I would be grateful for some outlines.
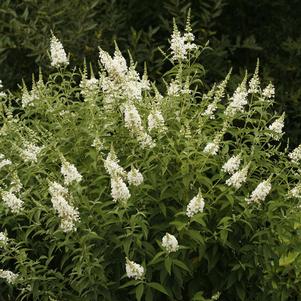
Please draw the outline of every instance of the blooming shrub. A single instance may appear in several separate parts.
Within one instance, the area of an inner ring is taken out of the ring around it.
[[[192,61],[201,54],[201,47],[196,45],[188,22],[184,35],[175,27],[171,42],[171,53],[168,57],[174,64],[165,91],[159,92],[154,83],[149,82],[146,73],[140,77],[132,60],[129,65],[117,47],[113,56],[100,49],[100,69],[98,77],[87,71],[69,70],[67,56],[60,41],[52,36],[51,64],[55,68],[48,81],[44,83],[41,74],[30,90],[24,86],[19,99],[7,92],[2,102],[0,140],[1,192],[0,213],[0,273],[1,299],[9,300],[219,300],[292,300],[300,295],[300,207],[301,188],[299,163],[301,159],[300,147],[290,152],[279,142],[282,132],[284,117],[273,114],[274,89],[271,83],[262,89],[259,74],[259,63],[251,79],[247,74],[235,91],[226,91],[230,73],[207,93],[201,93],[199,88],[198,67]]]

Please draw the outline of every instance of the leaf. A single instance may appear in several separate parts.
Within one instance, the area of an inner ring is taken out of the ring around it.
[[[136,289],[136,300],[139,301],[141,300],[144,290],[144,286],[142,282],[141,285],[140,283]]]
[[[155,282],[150,282],[152,283],[148,283],[148,286],[153,288],[162,293],[168,296],[169,296],[169,295],[165,288],[160,284]]]
[[[164,264],[165,268],[169,275],[171,275],[171,273],[172,259],[169,257],[168,257],[164,260]]]
[[[295,251],[294,252],[290,252],[286,255],[282,255],[279,260],[279,265],[282,266],[287,266],[294,262],[296,258],[297,258],[300,253]]]
[[[190,270],[185,263],[179,260],[175,259],[174,258],[173,263],[182,269],[185,270],[191,274],[191,271]]]

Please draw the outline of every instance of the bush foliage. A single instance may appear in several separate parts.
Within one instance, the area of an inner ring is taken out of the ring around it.
[[[0,256],[1,298],[5,300],[207,300],[296,300],[300,294],[300,227],[299,198],[301,194],[299,161],[301,157],[299,148],[289,153],[286,143],[281,141],[284,114],[280,116],[273,112],[274,95],[272,83],[260,84],[258,64],[253,76],[245,75],[236,89],[227,88],[230,74],[205,93],[201,92],[204,67],[197,63],[205,48],[195,46],[189,24],[183,37],[175,26],[171,41],[171,53],[167,52],[165,60],[172,66],[164,80],[167,87],[160,89],[144,75],[139,75],[131,58],[126,61],[117,47],[113,57],[100,48],[100,70],[94,74],[91,68],[80,69],[66,66],[69,62],[57,40],[52,37],[52,65],[58,66],[44,82],[41,74],[30,89],[23,85],[18,98],[8,92],[2,93],[0,145],[1,159],[1,251]],[[166,233],[170,234],[168,248],[165,237]],[[237,155],[235,164],[227,161]]]

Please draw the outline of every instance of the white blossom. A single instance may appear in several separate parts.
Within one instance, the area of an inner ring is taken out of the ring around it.
[[[68,190],[57,182],[50,182],[49,188],[49,192],[51,196],[51,201],[54,209],[58,214],[61,220],[60,226],[63,231],[65,232],[76,231],[76,228],[75,223],[79,221],[80,220],[79,216],[79,212],[78,209],[69,204],[66,198],[68,198]]]
[[[292,152],[288,154],[288,156],[291,160],[292,162],[297,163],[301,160],[301,144],[296,148],[292,151]]]
[[[138,264],[133,261],[130,261],[127,257],[126,260],[126,273],[128,278],[133,278],[136,280],[142,280],[145,272],[143,267],[142,266]]]
[[[182,89],[180,84],[178,80],[171,80],[171,81],[167,88],[167,95],[170,96],[179,96],[181,92],[181,88]]]
[[[0,269],[0,278],[4,279],[8,282],[7,283],[12,285],[15,284],[19,275],[12,272],[8,270],[6,270]]]
[[[189,203],[186,210],[186,215],[191,218],[191,217],[200,212],[203,212],[205,204],[204,200],[200,191]]]
[[[219,147],[220,147],[218,142],[208,142],[203,151],[204,153],[212,155],[216,155],[218,153]]]
[[[25,108],[27,106],[33,106],[33,102],[37,99],[39,98],[39,96],[36,90],[34,88],[33,90],[29,92],[26,87],[24,87],[21,99],[22,103],[22,107]]]
[[[232,156],[222,167],[222,169],[223,171],[228,173],[232,175],[233,174],[237,171],[240,165],[241,161],[241,156],[239,155],[235,155],[237,156]]]
[[[109,174],[112,177],[116,176],[125,177],[126,173],[124,169],[118,164],[119,161],[113,149],[111,149],[111,150],[107,157],[104,161],[104,166],[106,170]]]
[[[134,105],[130,103],[126,103],[124,109],[124,116],[125,124],[126,128],[133,132],[139,133],[139,132],[143,131],[142,123],[140,115],[138,111]]]
[[[0,247],[5,247],[8,243],[9,240],[6,234],[7,233],[1,232],[0,233]]]
[[[299,184],[297,185],[288,192],[288,197],[301,198],[301,184]]]
[[[164,132],[165,130],[164,119],[161,112],[157,109],[153,109],[155,110],[152,110],[148,117],[148,129],[149,131],[156,130],[159,132]]]
[[[166,233],[166,234],[162,239],[162,245],[168,253],[172,252],[176,252],[179,248],[178,242],[175,236],[168,233]]]
[[[269,100],[270,99],[274,98],[275,94],[275,89],[273,84],[271,83],[269,83],[267,87],[263,90],[262,95],[265,98]]]
[[[247,100],[248,92],[246,88],[246,75],[244,79],[242,82],[237,88],[234,93],[231,99],[232,100],[226,109],[225,113],[227,117],[228,116],[232,116],[237,112],[242,112],[244,111],[244,107],[247,103]]]
[[[0,169],[1,169],[5,166],[10,165],[13,163],[9,160],[4,158],[6,157],[2,154],[0,154]]]
[[[260,89],[259,71],[259,59],[257,62],[256,68],[254,74],[249,83],[249,88],[248,93],[252,94],[259,93]]]
[[[128,172],[127,176],[129,184],[131,185],[138,186],[143,183],[143,176],[139,171],[139,170],[132,167],[130,172]]]
[[[50,42],[50,48],[51,62],[51,66],[56,67],[67,66],[69,63],[66,53],[61,42],[53,35],[52,36]]]
[[[269,194],[272,187],[270,180],[266,180],[258,184],[258,185],[255,189],[251,194],[250,198],[248,198],[246,199],[247,203],[257,202],[264,201],[267,195]]]
[[[249,163],[248,165],[234,173],[226,182],[226,185],[231,186],[237,189],[239,189],[242,185],[247,180],[247,176],[249,167]]]
[[[113,199],[114,202],[120,201],[124,203],[131,197],[131,195],[128,188],[122,178],[118,176],[115,176],[111,178],[111,195]]]
[[[177,27],[174,23],[174,27],[170,42],[170,46],[171,50],[172,58],[173,61],[183,61],[187,59],[187,57],[188,53],[196,49],[197,49],[197,44],[193,43],[194,39],[194,35],[186,29],[184,35],[182,36],[180,32],[179,32]]]
[[[97,151],[101,151],[104,147],[104,143],[103,142],[100,138],[96,137],[96,139],[95,137],[91,146],[95,148]]]
[[[38,156],[43,148],[44,147],[40,147],[32,143],[27,143],[21,151],[21,156],[25,163],[26,162],[34,162],[36,163],[38,159]]]
[[[13,212],[11,213],[20,213],[23,209],[23,201],[18,198],[14,193],[10,192],[4,192],[3,191],[2,196],[3,201],[8,208]]]
[[[276,120],[268,127],[271,132],[272,130],[272,133],[270,134],[275,140],[279,140],[281,137],[283,133],[282,130],[284,126],[284,114],[282,114],[281,117],[280,117]]]
[[[82,179],[82,177],[75,166],[64,159],[62,160],[61,173],[64,177],[64,181],[65,185],[68,185],[73,182],[80,182]]]
[[[81,93],[84,97],[84,100],[87,101],[92,100],[97,96],[99,89],[99,80],[94,77],[92,77],[89,79],[88,79],[84,77],[83,78],[80,83]]]

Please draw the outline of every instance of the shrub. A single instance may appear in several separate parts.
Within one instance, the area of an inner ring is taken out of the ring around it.
[[[273,84],[260,85],[259,64],[251,78],[246,74],[239,86],[233,91],[226,92],[230,74],[206,93],[199,92],[204,68],[195,62],[204,49],[196,45],[188,20],[184,36],[175,25],[171,39],[170,54],[166,55],[173,65],[166,83],[166,90],[159,91],[147,78],[146,71],[142,77],[135,70],[134,61],[126,62],[117,46],[113,57],[100,48],[100,70],[97,76],[87,68],[82,71],[68,67],[69,61],[60,42],[53,36],[51,45],[52,65],[56,68],[45,82],[42,76],[29,88],[24,85],[18,98],[8,92],[2,94],[0,143],[1,157],[1,252],[0,256],[1,298],[7,300],[216,300],[221,296],[221,300],[294,300],[300,295],[299,240],[300,226],[299,199],[301,194],[299,162],[301,158],[300,147],[289,153],[286,145],[281,143],[284,115],[273,114],[274,90]]]

